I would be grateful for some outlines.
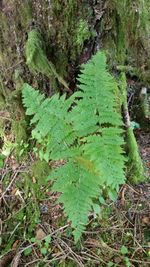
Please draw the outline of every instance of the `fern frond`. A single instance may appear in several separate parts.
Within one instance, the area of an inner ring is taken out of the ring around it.
[[[54,171],[51,176],[55,181],[53,188],[54,191],[63,192],[59,199],[60,202],[64,203],[64,210],[72,224],[72,227],[75,229],[73,233],[74,233],[75,241],[77,241],[81,234],[83,232],[88,221],[88,215],[91,209],[92,205],[92,199],[97,197],[99,193],[99,186],[97,176],[94,172],[90,172],[85,168],[74,162],[69,162],[64,166]]]
[[[116,98],[118,90],[115,80],[108,72],[106,68],[106,58],[104,52],[98,52],[87,64],[83,66],[79,79],[79,91],[75,93],[68,99],[64,96],[54,95],[50,99],[46,99],[28,85],[25,85],[23,91],[23,102],[27,110],[27,115],[34,115],[31,121],[35,126],[32,135],[40,144],[39,155],[46,160],[52,160],[65,159],[67,164],[53,171],[48,179],[54,180],[53,190],[62,193],[58,201],[63,203],[65,212],[71,222],[74,229],[74,235],[76,242],[84,230],[88,220],[88,216],[94,202],[104,187],[111,191],[118,191],[120,184],[124,183],[125,179],[124,169],[125,159],[122,147],[124,145],[121,114],[118,111],[118,102]]]
[[[105,54],[101,52],[96,54],[96,56],[91,59],[85,66],[84,64],[79,77],[80,84],[79,88],[83,93],[83,97],[77,104],[73,111],[70,115],[72,117],[72,121],[74,121],[74,126],[80,136],[83,136],[84,131],[88,131],[88,134],[94,132],[96,128],[103,127],[103,125],[107,124],[115,126],[123,126],[121,115],[117,111],[117,103],[115,95],[116,91],[118,91],[117,85],[115,81],[111,75],[106,71],[106,61]]]
[[[29,85],[26,83],[23,86],[23,103],[27,109],[26,114],[29,115],[33,115],[37,113],[38,111],[38,109],[40,105],[41,104],[45,97],[38,92],[40,91],[35,90]]]
[[[54,95],[49,99],[45,99],[45,97],[35,90],[28,84],[24,84],[23,89],[23,103],[27,109],[26,115],[34,115],[31,121],[31,124],[36,123],[36,127],[32,131],[32,137],[36,139],[38,142],[43,144],[43,149],[39,154],[41,159],[45,159],[48,161],[49,159],[56,160],[60,159],[63,157],[65,158],[72,154],[76,153],[68,147],[75,142],[76,136],[74,131],[67,118],[68,110],[70,107],[70,99],[66,101],[64,95],[60,97],[59,94]],[[71,97],[73,102],[74,97]],[[68,151],[68,154],[65,152]]]

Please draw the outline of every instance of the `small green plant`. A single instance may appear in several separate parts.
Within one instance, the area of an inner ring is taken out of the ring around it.
[[[83,47],[83,45],[85,41],[85,40],[89,40],[90,36],[91,38],[93,33],[93,37],[95,33],[96,34],[97,33],[93,31],[93,32],[94,33],[90,32],[88,24],[86,20],[80,19],[77,25],[77,27],[75,31],[74,41],[77,46],[78,50],[79,50],[78,53],[80,52]]]
[[[29,256],[32,252],[32,247],[27,248],[25,251],[24,249],[24,254],[25,256]]]
[[[122,252],[120,253],[124,255],[128,254],[128,248],[126,246],[122,246],[120,250]]]
[[[7,157],[12,153],[13,149],[17,148],[16,147],[16,144],[8,140],[4,137],[4,142],[1,153],[2,153],[3,156]]]
[[[27,109],[26,114],[32,116],[31,123],[36,126],[32,131],[32,137],[37,140],[38,146],[38,152],[41,160],[51,161],[63,159],[67,164],[53,170],[48,178],[54,180],[53,191],[57,191],[62,193],[58,200],[63,203],[65,212],[72,224],[75,241],[77,241],[83,232],[88,221],[88,216],[97,198],[103,194],[103,190],[106,189],[110,198],[115,199],[120,184],[123,184],[125,180],[124,169],[125,158],[123,154],[123,147],[124,141],[122,135],[123,131],[122,128],[123,124],[118,105],[118,88],[116,82],[106,69],[106,58],[104,52],[98,52],[82,69],[79,78],[79,91],[75,93],[67,100],[66,95],[60,96],[56,94],[47,99],[37,91],[27,84],[24,84],[23,91],[23,101],[24,105]]]
[[[128,257],[129,252],[127,247],[126,246],[122,246],[120,250],[121,254],[124,256],[123,260],[125,264],[126,267],[130,267],[131,265],[130,261]]]
[[[39,247],[41,254],[45,256],[49,251],[49,249],[51,241],[51,236],[47,235],[49,236],[46,236],[43,240],[39,240],[35,238],[31,238],[30,241],[31,243],[35,243],[32,245],[36,245],[35,244]],[[31,254],[32,252],[32,247],[26,247],[28,248],[24,250],[24,255],[27,256]]]
[[[29,144],[28,143],[24,143],[24,142],[22,139],[21,141],[18,145],[17,143],[17,147],[19,151],[18,153],[18,157],[20,157],[27,153],[27,148],[28,150]]]

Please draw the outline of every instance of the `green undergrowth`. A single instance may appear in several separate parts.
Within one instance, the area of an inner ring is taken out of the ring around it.
[[[1,210],[1,218],[5,223],[1,237],[1,255],[3,255],[12,249],[13,245],[19,241],[17,248],[20,250],[24,249],[21,258],[21,265],[26,264],[35,259],[34,256],[35,250],[39,255],[36,266],[45,267],[45,261],[52,260],[51,267],[60,266],[78,266],[78,262],[76,258],[72,257],[72,252],[65,258],[55,259],[54,255],[54,251],[59,252],[64,251],[70,253],[70,249],[77,255],[78,261],[83,256],[82,260],[85,267],[100,266],[104,267],[109,266],[134,266],[132,260],[147,262],[148,260],[148,252],[137,251],[138,246],[134,245],[134,228],[128,225],[129,221],[125,219],[124,214],[134,209],[134,203],[125,194],[125,206],[123,210],[116,206],[119,200],[115,203],[108,199],[104,200],[101,196],[97,199],[95,208],[90,215],[90,220],[85,232],[79,242],[75,245],[72,238],[72,231],[69,225],[64,231],[60,232],[57,230],[67,224],[66,218],[62,216],[56,222],[49,220],[53,211],[50,209],[46,215],[41,212],[41,205],[44,206],[49,202],[51,205],[50,185],[48,186],[45,178],[51,170],[46,162],[35,158],[31,165],[29,156],[26,167],[29,171],[19,173],[19,176],[13,188],[20,192],[22,200],[18,194],[14,194],[11,190],[7,196],[7,206],[5,202]],[[39,228],[45,229],[46,225],[49,229],[43,241],[36,239],[36,233]],[[8,186],[10,181],[11,173],[4,176],[4,187]],[[135,204],[138,211],[142,213],[145,203],[142,198],[142,203]],[[146,247],[148,240],[148,231],[145,227],[143,241]],[[27,247],[33,243],[37,244],[29,249]],[[51,234],[55,230],[59,233],[54,236]],[[96,259],[92,257],[94,252]],[[60,209],[59,214],[63,211]],[[99,205],[100,209],[96,209]]]
[[[28,139],[27,122],[25,118],[25,114],[23,108],[21,104],[21,90],[23,82],[23,80],[19,69],[17,69],[13,75],[15,90],[11,91],[10,92],[8,88],[7,87],[3,82],[2,77],[0,77],[0,97],[3,101],[4,102],[0,102],[0,110],[1,114],[0,121],[0,137],[3,143],[2,152],[5,156],[9,156],[11,152],[15,150],[15,155],[17,159],[17,160],[21,159],[22,154],[26,151],[28,146],[29,148]]]
[[[45,180],[46,176],[50,173],[50,169],[47,166],[47,162],[41,162],[40,160],[34,161],[34,163],[30,165],[29,172],[20,171],[19,178],[16,182],[14,188],[15,196],[14,193],[10,192],[10,198],[12,193],[12,198],[11,203],[9,197],[8,200],[9,206],[4,206],[1,211],[1,219],[5,220],[6,226],[5,230],[7,233],[2,234],[1,239],[2,252],[4,253],[8,251],[12,248],[13,243],[19,238],[19,242],[26,240],[27,243],[31,238],[35,236],[35,232],[38,225],[41,221],[41,217],[40,202],[46,199],[46,193]],[[11,172],[4,176],[3,187],[8,187],[12,173]],[[17,164],[16,162],[12,164]],[[17,167],[16,170],[17,173]]]
[[[72,244],[71,236],[69,233],[69,228],[56,236],[52,236],[50,231],[42,240],[36,239],[36,229],[41,225],[45,226],[46,220],[42,223],[42,217],[32,195],[28,195],[28,201],[20,209],[12,213],[10,218],[6,221],[7,227],[7,233],[2,238],[3,244],[6,244],[5,249],[2,250],[2,255],[11,249],[16,240],[19,240],[23,245],[24,251],[21,257],[21,264],[23,265],[37,259],[33,256],[35,252],[39,254],[36,266],[44,267],[49,260],[52,267],[59,266],[78,266],[78,262],[82,259],[83,265],[87,267],[96,266],[108,267],[111,266],[116,267],[121,266],[130,267],[134,266],[134,260],[137,262],[141,260],[144,262],[148,261],[148,255],[142,251],[137,253],[137,246],[134,245],[134,229],[127,227],[124,217],[124,211],[118,210],[116,208],[112,203],[107,202],[102,207],[102,212],[100,216],[95,217],[88,226],[87,231],[82,238],[81,242],[76,245]],[[65,258],[55,259],[56,252],[66,252],[67,247],[68,248],[67,252],[69,253]],[[129,200],[126,199],[126,205],[128,203],[128,208],[130,209],[132,205]],[[36,244],[32,247],[28,248],[28,246],[33,244]],[[72,257],[73,252],[76,258]],[[91,257],[94,253],[95,258]],[[147,266],[143,264],[144,267]],[[61,251],[58,249],[61,248]]]
[[[16,160],[21,161],[24,156],[25,158],[25,154],[27,155],[29,147],[27,129],[27,123],[25,119],[25,118],[20,119],[14,118],[12,120],[11,115],[11,113],[7,112],[8,111],[3,111],[4,117],[3,115],[0,121],[0,128],[1,148],[1,153],[6,157],[10,156],[11,152],[12,154],[12,151],[16,158]],[[6,114],[6,118],[5,116]]]

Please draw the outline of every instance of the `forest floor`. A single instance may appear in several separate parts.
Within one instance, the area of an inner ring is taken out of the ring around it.
[[[2,257],[0,261],[1,267],[9,266],[10,261],[12,267],[23,266],[121,266],[140,266],[147,267],[150,263],[150,183],[146,183],[133,186],[126,184],[121,188],[116,203],[108,202],[101,207],[101,215],[97,216],[93,214],[90,215],[91,219],[86,231],[81,241],[75,246],[73,242],[70,225],[66,223],[62,213],[62,206],[54,204],[57,196],[47,190],[47,187],[42,187],[42,193],[37,195],[38,186],[33,191],[27,190],[26,186],[22,187],[24,178],[24,174],[29,172],[30,161],[34,160],[31,155],[29,161],[24,161],[19,164],[14,158],[13,153],[5,160],[5,164],[1,171],[2,180],[6,185],[5,190],[1,186],[1,219],[0,223],[1,237]],[[139,131],[138,134],[138,139],[140,151],[146,166],[148,175],[150,176],[150,137],[148,132]],[[36,186],[36,181],[33,176],[32,181]]]
[[[0,232],[1,236],[0,240],[1,250],[0,267],[5,267],[9,266],[13,267],[56,266],[72,266],[125,267],[145,267],[150,266],[150,185],[149,181],[135,186],[128,184],[123,185],[115,202],[109,202],[101,204],[99,216],[93,213],[90,214],[90,220],[86,230],[80,242],[74,244],[70,225],[66,220],[63,214],[61,205],[55,203],[59,194],[50,193],[50,184],[38,182],[36,177],[30,173],[30,168],[36,160],[34,155],[25,146],[22,151],[25,155],[20,162],[16,158],[13,151],[3,160],[1,158],[1,169],[0,173],[1,177],[0,200],[1,207],[0,212]],[[146,170],[147,176],[150,177],[150,136],[148,130],[141,130],[137,129],[135,133],[137,138],[141,155],[143,159]],[[63,164],[63,162],[57,162],[57,164]]]

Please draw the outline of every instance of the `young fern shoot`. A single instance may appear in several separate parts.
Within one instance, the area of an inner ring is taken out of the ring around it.
[[[59,200],[64,205],[64,211],[71,223],[75,241],[77,242],[84,230],[88,221],[88,217],[94,203],[95,199],[99,197],[105,187],[107,189],[109,197],[110,196],[119,190],[119,186],[125,182],[125,158],[123,149],[124,141],[122,136],[123,132],[122,128],[123,124],[117,98],[118,90],[117,85],[113,77],[107,72],[106,58],[104,52],[98,52],[87,64],[83,65],[79,77],[79,91],[73,94],[70,98],[66,99],[66,95],[60,96],[57,94],[47,99],[37,91],[27,84],[24,84],[23,91],[23,103],[27,110],[25,114],[33,116],[30,124],[34,124],[32,135],[40,145],[39,152],[39,157],[48,161],[65,159],[66,164],[58,168],[53,170],[48,178],[54,181],[53,186],[53,190],[61,193]]]

